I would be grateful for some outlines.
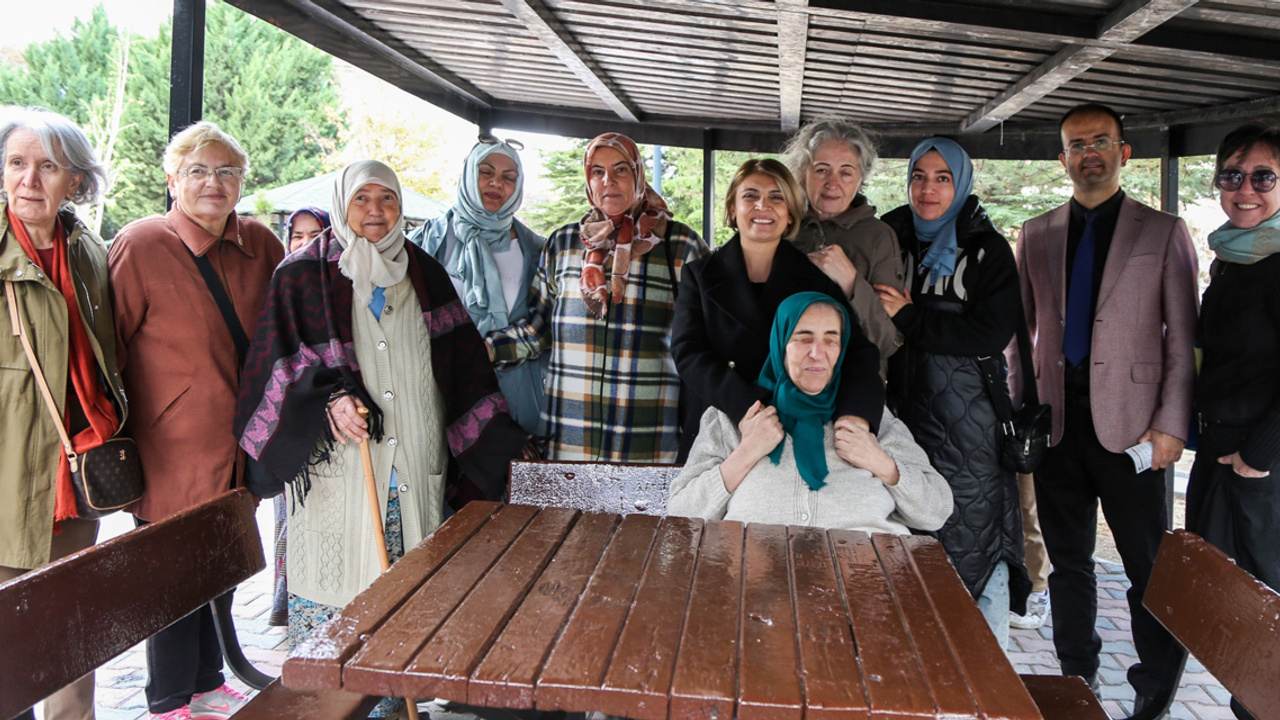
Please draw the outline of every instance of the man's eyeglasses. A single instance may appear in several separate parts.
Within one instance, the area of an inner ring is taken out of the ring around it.
[[[215,175],[219,181],[229,181],[233,179],[241,179],[244,175],[244,168],[226,166],[213,169],[202,166],[196,166],[188,168],[177,170],[178,175],[199,181],[205,179],[211,175]]]
[[[1220,189],[1227,192],[1239,191],[1247,177],[1256,193],[1267,193],[1275,188],[1277,179],[1276,173],[1270,170],[1259,170],[1247,175],[1239,170],[1226,170],[1217,174],[1214,184]]]
[[[491,134],[487,133],[483,133],[478,136],[478,142],[481,144],[491,145],[496,144],[504,144],[518,151],[524,150],[525,146],[520,141],[512,139],[502,140]]]
[[[1122,140],[1112,140],[1107,138],[1103,138],[1091,143],[1080,143],[1074,144],[1066,148],[1064,152],[1075,155],[1083,155],[1091,149],[1100,153],[1104,153],[1115,147],[1123,146],[1126,142]]]

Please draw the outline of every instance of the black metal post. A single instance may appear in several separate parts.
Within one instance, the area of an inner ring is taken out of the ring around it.
[[[1173,130],[1167,127],[1161,129],[1161,165],[1160,169],[1161,187],[1161,209],[1166,212],[1177,215],[1179,211],[1179,158],[1174,146]]]
[[[174,0],[171,57],[171,87],[169,113],[169,138],[201,118],[203,106],[205,15],[205,0]],[[171,205],[171,197],[166,204]]]

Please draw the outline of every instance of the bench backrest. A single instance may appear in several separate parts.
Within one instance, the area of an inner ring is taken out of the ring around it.
[[[539,461],[512,461],[510,472],[510,502],[541,507],[560,507],[577,509],[585,512],[666,516],[668,487],[683,466],[618,463]]]
[[[238,489],[165,520],[143,526],[0,585],[0,718],[12,717],[251,577],[266,566],[249,493]]]
[[[1222,552],[1191,532],[1180,530],[1165,534],[1143,599],[1146,607],[1228,690],[1258,718],[1280,718],[1280,693],[1276,690],[1280,675],[1280,596],[1240,568]]]

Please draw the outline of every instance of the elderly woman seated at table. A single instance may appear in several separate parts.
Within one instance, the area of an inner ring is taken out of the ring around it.
[[[904,425],[886,411],[877,438],[855,417],[834,418],[841,363],[851,326],[845,309],[823,293],[806,292],[793,295],[780,304],[770,335],[770,354],[756,383],[772,393],[772,407],[755,403],[738,425],[713,406],[702,415],[700,432],[681,475],[672,483],[668,511],[672,515],[907,534],[910,528],[935,531],[953,511],[949,485],[933,468]]]

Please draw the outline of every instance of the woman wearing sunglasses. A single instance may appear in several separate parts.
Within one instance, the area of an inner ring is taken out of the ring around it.
[[[518,151],[524,146],[516,140],[503,141],[483,133],[467,157],[459,180],[455,205],[444,215],[423,225],[411,238],[445,267],[459,296],[481,336],[527,319],[530,291],[545,240],[514,217],[522,204],[524,175]],[[546,395],[543,385],[550,354],[497,368],[497,377],[513,418],[530,434],[540,434],[540,418]]]
[[[1280,188],[1276,188],[1280,164],[1280,127],[1249,123],[1229,133],[1218,147],[1216,184],[1228,222],[1209,235],[1208,242],[1216,257],[1210,268],[1210,283],[1203,296],[1197,338],[1204,354],[1197,386],[1197,404],[1201,421],[1201,437],[1188,488],[1187,527],[1235,558],[1239,565],[1270,586],[1280,590],[1280,489],[1273,471],[1280,470]]]

